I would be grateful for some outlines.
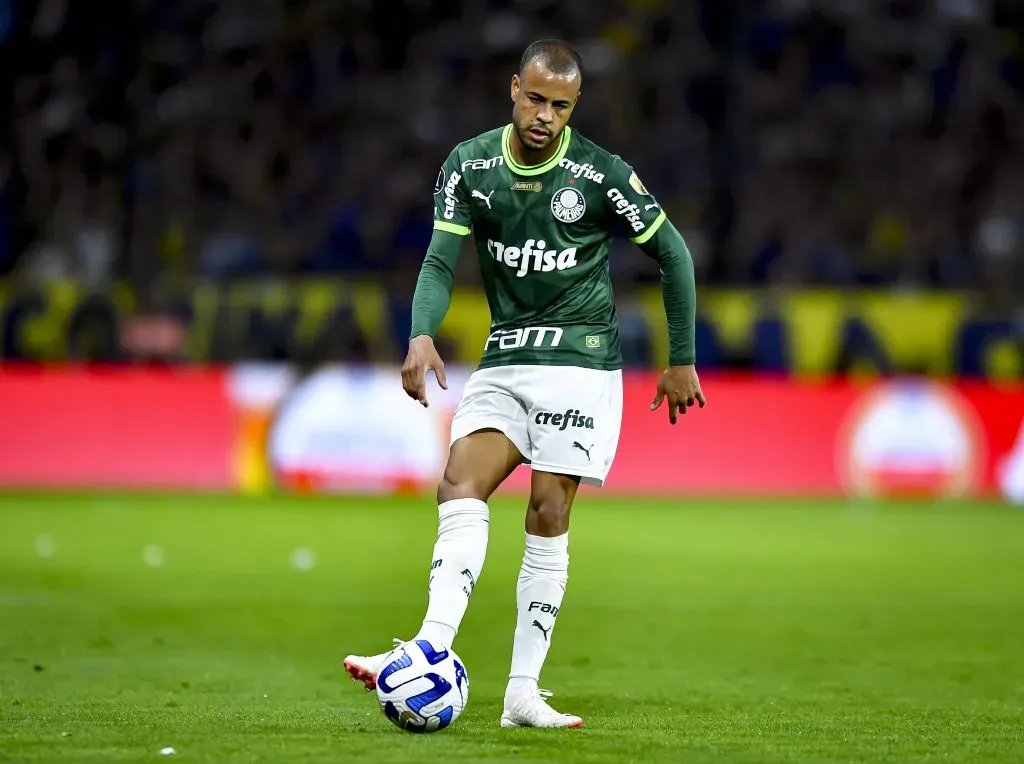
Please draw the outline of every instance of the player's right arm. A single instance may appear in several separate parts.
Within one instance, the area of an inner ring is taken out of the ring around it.
[[[434,189],[434,230],[417,281],[412,304],[412,322],[408,353],[402,369],[403,386],[407,394],[425,406],[429,405],[426,395],[426,375],[428,370],[433,370],[442,388],[447,389],[444,365],[432,341],[449,308],[456,267],[464,239],[471,231],[471,214],[457,147],[449,156],[439,172]]]

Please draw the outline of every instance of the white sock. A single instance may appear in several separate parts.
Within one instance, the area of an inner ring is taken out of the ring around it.
[[[466,611],[470,596],[483,567],[488,540],[489,516],[487,504],[481,500],[468,498],[448,501],[439,505],[438,537],[434,547],[430,575],[428,607],[421,628],[414,639],[425,639],[451,647]]]
[[[510,676],[506,694],[506,701],[525,693],[536,690],[538,679],[549,649],[556,618],[560,609],[568,578],[568,534],[550,538],[526,534],[526,548],[517,585],[517,625],[515,631]]]

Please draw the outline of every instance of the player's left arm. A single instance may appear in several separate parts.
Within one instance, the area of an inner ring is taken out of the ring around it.
[[[706,402],[695,367],[695,335],[696,295],[693,260],[683,238],[652,195],[629,166],[617,159],[609,189],[606,193],[610,213],[618,226],[624,228],[632,241],[659,263],[669,338],[669,365],[659,381],[651,410],[658,409],[664,399],[668,398],[670,423],[676,424],[677,412],[686,413],[687,408],[696,405],[703,407]]]
[[[655,398],[650,408],[656,410],[664,399],[668,398],[670,423],[676,424],[676,412],[686,414],[687,408],[696,405],[704,407],[706,402],[695,367],[695,332],[696,292],[692,258],[682,236],[671,222],[664,217],[656,232],[639,246],[649,255],[658,261],[660,267],[663,297],[669,333],[669,365],[659,381]]]

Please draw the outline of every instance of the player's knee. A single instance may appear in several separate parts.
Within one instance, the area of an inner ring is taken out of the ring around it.
[[[485,488],[480,480],[449,467],[445,471],[437,486],[437,500],[438,504],[459,499],[472,498],[486,501],[488,497]]]
[[[562,491],[551,491],[540,494],[531,495],[528,514],[528,531],[536,535],[551,537],[561,535],[568,532],[570,505],[568,497]]]
[[[469,498],[487,501],[491,495],[521,461],[521,454],[503,433],[493,430],[485,429],[459,439],[452,445],[442,478],[439,482],[437,490],[438,503]]]

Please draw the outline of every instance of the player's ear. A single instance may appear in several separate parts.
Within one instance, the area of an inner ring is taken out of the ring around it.
[[[521,85],[521,82],[518,74],[513,74],[511,81],[511,99],[513,102],[516,101]]]

